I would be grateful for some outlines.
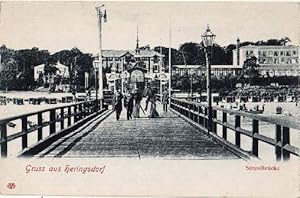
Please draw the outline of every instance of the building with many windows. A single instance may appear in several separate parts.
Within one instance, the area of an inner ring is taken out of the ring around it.
[[[257,63],[262,66],[267,65],[293,65],[298,64],[300,63],[299,48],[298,46],[263,46],[247,45],[249,46],[244,46],[237,49],[233,50],[233,65],[243,65],[244,61],[248,58],[252,56],[256,57],[258,62]]]
[[[233,50],[233,65],[242,66],[247,59],[253,56],[257,58],[257,63],[259,66],[260,73],[263,75],[278,76],[295,76],[300,75],[300,50],[299,46],[295,46],[291,45],[287,46],[260,46],[250,45],[239,47],[239,38],[237,41],[237,49]]]
[[[138,36],[135,50],[102,50],[102,64],[103,68],[107,71],[106,76],[107,82],[108,80],[108,85],[111,90],[115,87],[120,87],[119,85],[120,83],[122,88],[129,80],[129,73],[133,68],[138,67],[142,69],[145,75],[144,78],[146,83],[152,81],[163,80],[165,83],[169,78],[169,73],[165,73],[166,69],[164,63],[164,55],[149,48],[148,46],[140,50]],[[100,60],[98,59],[99,55],[96,55],[96,59]]]
[[[172,74],[173,75],[177,75],[181,76],[186,75],[190,75],[205,76],[207,71],[206,68],[206,66],[202,65],[173,65]],[[232,65],[211,65],[211,74],[219,78],[226,76],[233,76],[240,75],[242,71],[242,66]]]

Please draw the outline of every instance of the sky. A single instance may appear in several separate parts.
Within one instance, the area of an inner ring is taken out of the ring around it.
[[[6,2],[1,2],[0,17],[0,45],[5,44],[8,48],[19,49],[37,47],[41,49],[47,49],[53,53],[60,50],[76,47],[86,53],[96,53],[98,49],[98,30],[95,6],[104,4],[107,11],[108,21],[102,27],[103,49],[134,49],[136,45],[136,34],[138,26],[140,46],[148,44],[152,47],[160,45],[169,47],[169,34],[171,26],[171,47],[178,48],[183,42],[201,42],[201,36],[205,31],[208,23],[216,38],[216,43],[223,46],[236,42],[237,36],[242,41],[251,41],[266,40],[272,38],[281,38],[287,36],[292,40],[292,44],[299,45],[299,17],[298,4],[294,2],[287,3],[283,2],[163,2],[94,2],[90,1],[42,2],[27,1],[19,2]]]

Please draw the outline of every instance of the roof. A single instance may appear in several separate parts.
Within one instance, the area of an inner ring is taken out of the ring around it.
[[[172,66],[180,69],[197,69],[204,66],[200,65],[174,65]]]
[[[299,46],[291,45],[286,46],[278,45],[246,45],[248,46],[243,46],[239,48],[257,48],[272,49],[277,48],[286,49],[295,48],[299,48]]]
[[[68,67],[68,66],[61,64],[59,60],[57,63],[52,66],[57,67]],[[34,68],[39,67],[45,67],[45,64],[41,64],[33,67],[36,67]]]
[[[136,51],[134,50],[102,50],[102,56],[105,57],[121,57],[128,53],[132,54],[133,56],[137,56]],[[140,54],[138,54],[142,57],[152,57],[156,55],[157,56],[163,56],[164,58],[164,55],[157,52],[153,50],[140,50]],[[98,53],[94,56],[97,57],[98,57],[99,53]]]
[[[261,69],[266,69],[273,70],[271,69],[280,70],[278,69],[283,70],[300,70],[300,65],[298,64],[289,64],[287,65],[262,65],[258,68]]]
[[[173,66],[179,69],[195,69],[204,68],[207,66],[201,65],[175,65]],[[221,68],[221,69],[225,68],[230,69],[241,69],[242,67],[243,66],[233,65],[211,65],[211,68],[214,69]]]

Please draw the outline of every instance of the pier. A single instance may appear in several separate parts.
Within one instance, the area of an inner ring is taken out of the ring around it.
[[[57,107],[12,117],[0,120],[1,132],[1,157],[13,157],[7,155],[10,148],[9,143],[15,141],[21,140],[21,150],[15,155],[21,157],[35,157],[40,158],[51,157],[127,157],[140,159],[151,158],[174,159],[237,160],[244,160],[261,159],[259,146],[261,142],[272,146],[275,160],[289,160],[291,156],[298,157],[300,152],[297,144],[292,144],[291,138],[294,133],[299,133],[300,127],[299,120],[292,121],[276,117],[270,117],[252,114],[241,111],[227,109],[215,106],[213,108],[213,124],[212,131],[207,131],[207,108],[206,104],[175,98],[171,98],[171,107],[168,112],[163,112],[161,103],[157,102],[157,107],[160,118],[149,118],[141,112],[141,117],[130,120],[126,119],[126,109],[122,110],[121,120],[116,121],[114,112],[107,107],[101,107],[100,102],[95,100]],[[272,125],[273,130],[267,131],[276,138],[269,137],[262,132],[259,124],[263,122]],[[20,131],[13,133],[8,133],[11,123],[20,123]],[[248,137],[251,142],[251,150],[243,149],[243,137]],[[34,143],[30,144],[27,137],[31,134],[36,134]],[[245,118],[251,126],[243,127]],[[229,141],[230,134],[234,136],[234,141]]]

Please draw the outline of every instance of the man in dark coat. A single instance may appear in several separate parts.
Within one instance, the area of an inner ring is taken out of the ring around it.
[[[124,105],[127,110],[127,120],[131,119],[132,118],[132,114],[134,105],[133,102],[134,104],[134,94],[129,92],[125,95],[124,100]]]
[[[119,120],[120,119],[120,115],[122,110],[122,102],[123,96],[119,89],[118,89],[116,93],[114,94],[113,101],[113,110],[117,111],[116,112],[116,120]]]

